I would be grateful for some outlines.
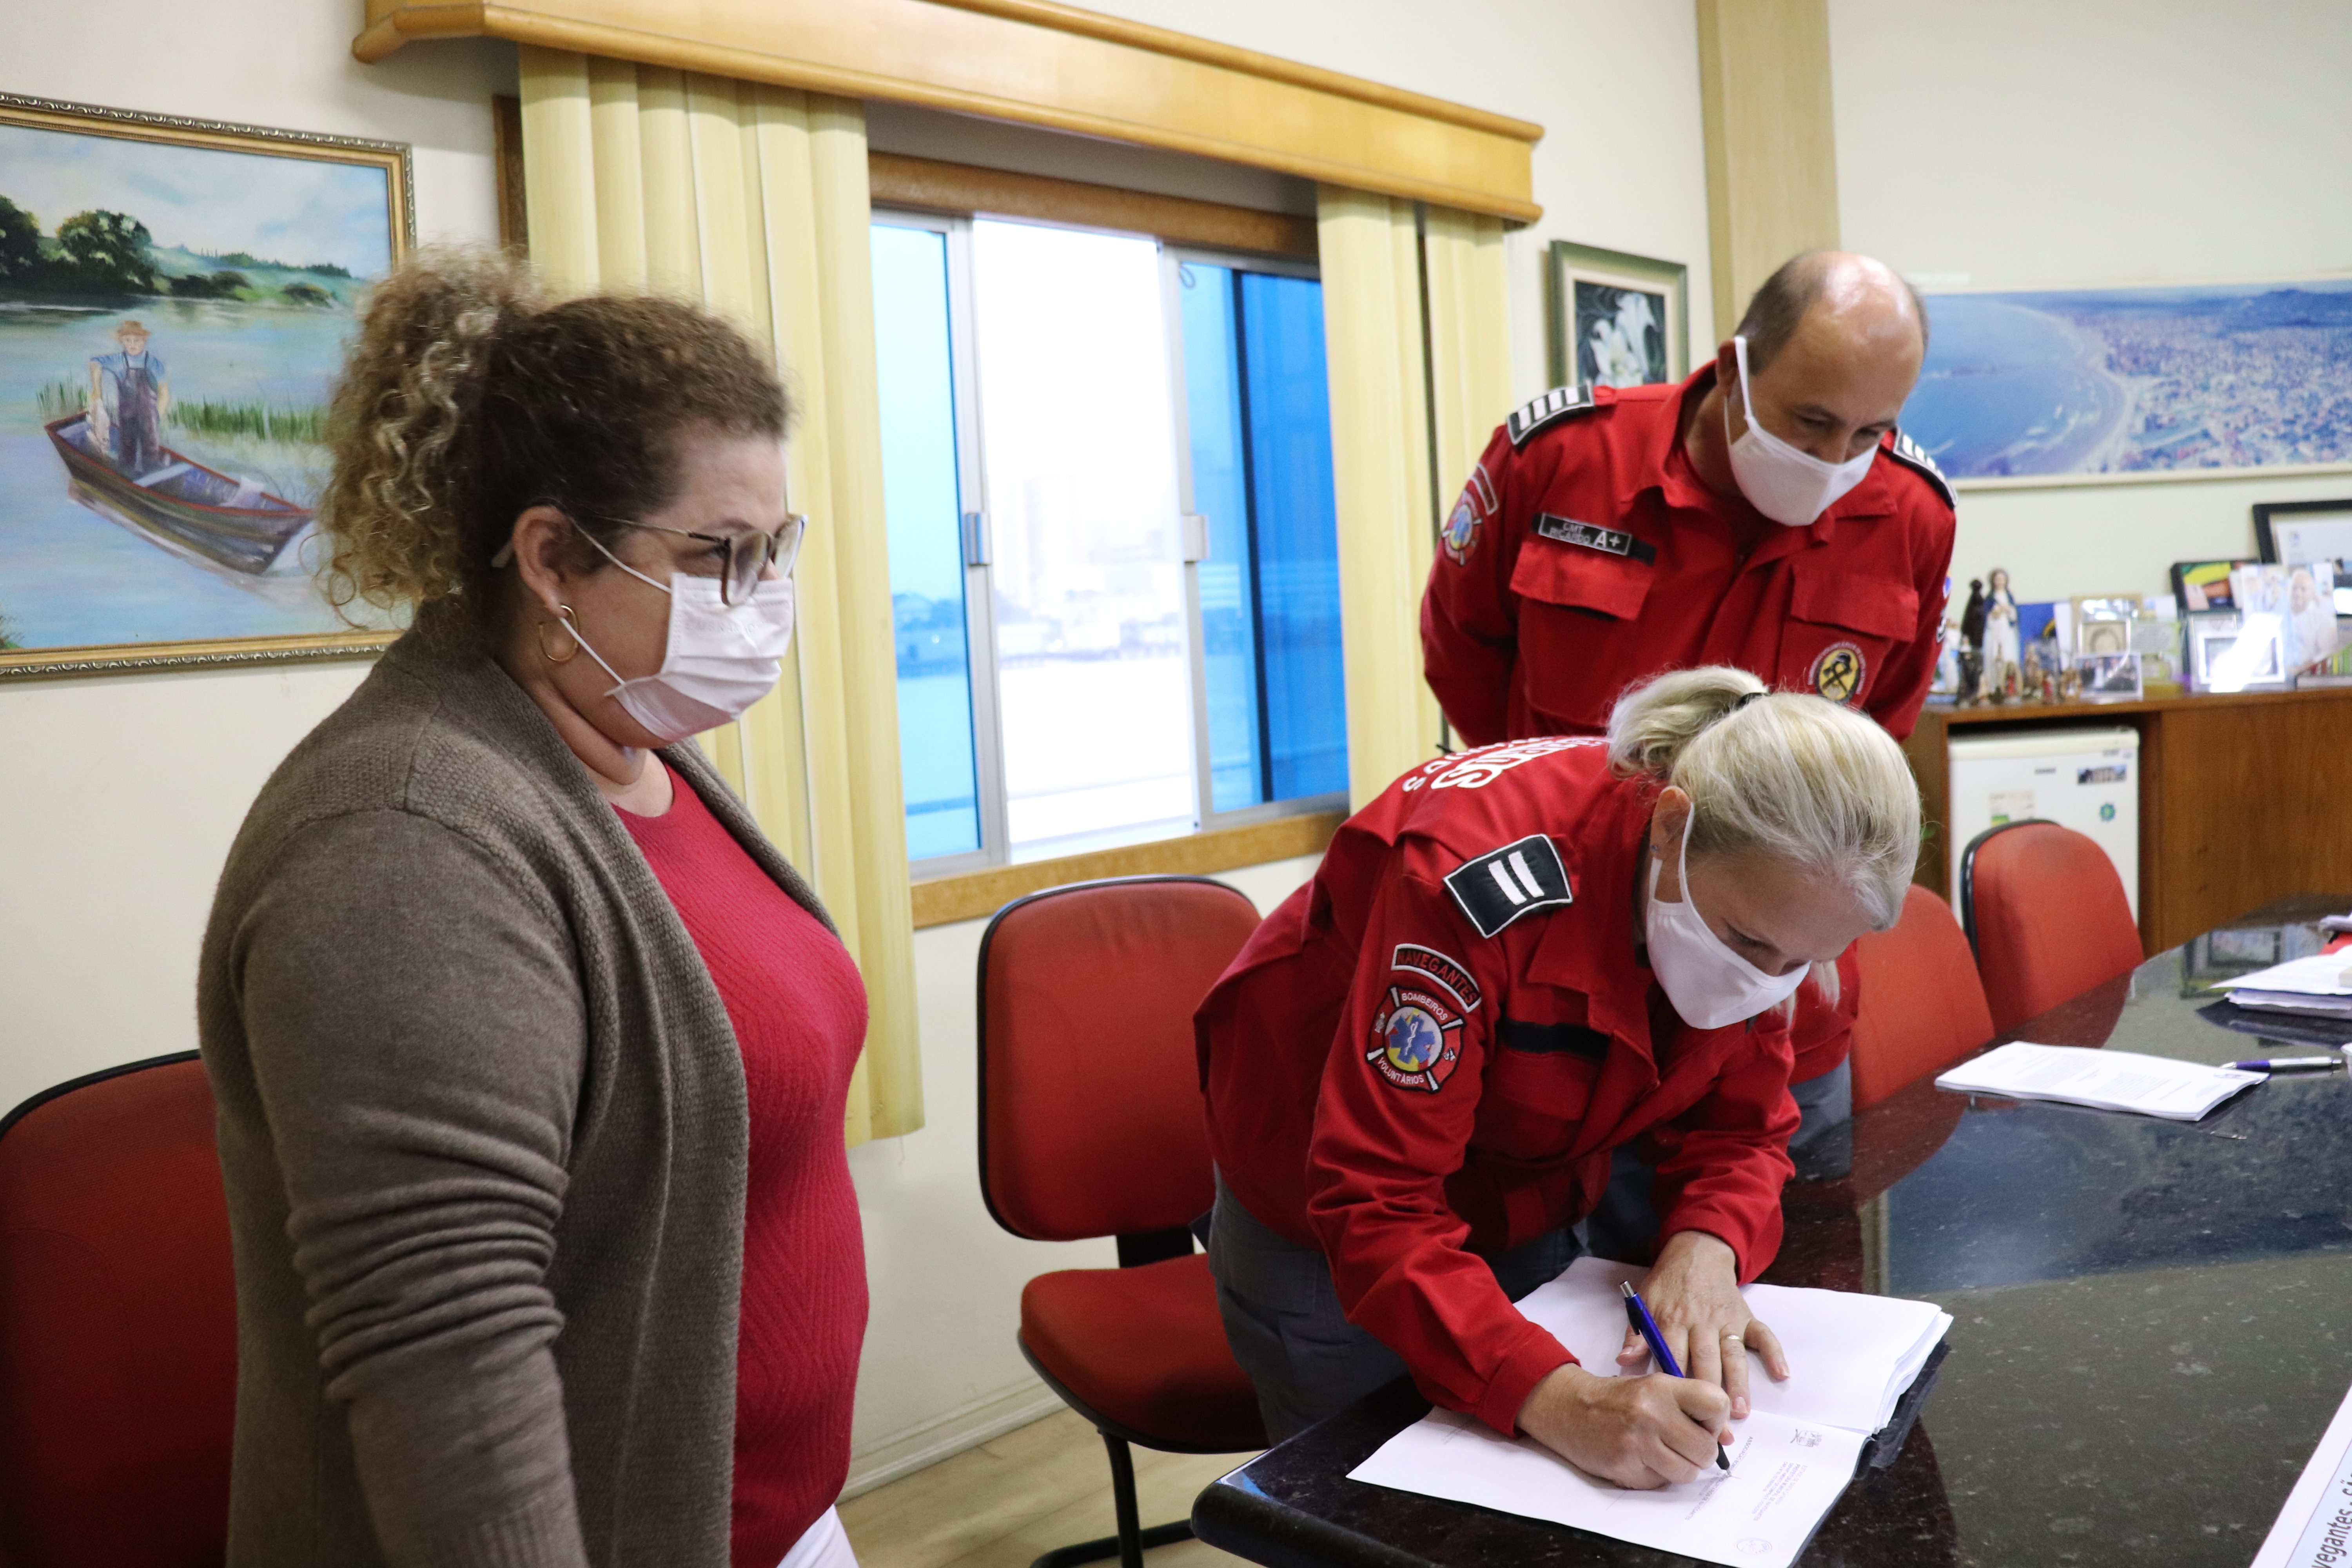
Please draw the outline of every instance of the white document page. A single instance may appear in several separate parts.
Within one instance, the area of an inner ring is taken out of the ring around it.
[[[2231,990],[2242,988],[2317,996],[2352,997],[2352,984],[2345,977],[2352,973],[2352,952],[2312,954],[2247,974],[2215,983],[2210,989]]]
[[[1935,1084],[1948,1090],[2059,1101],[2179,1121],[2196,1121],[2247,1085],[2264,1082],[2266,1075],[2135,1053],[2018,1042],[2000,1047],[1939,1075]]]
[[[1793,1376],[1786,1383],[1774,1382],[1759,1358],[1749,1354],[1751,1404],[1756,1410],[1867,1435],[1886,1424],[1896,1404],[1953,1320],[1932,1303],[1843,1292],[1757,1284],[1742,1289],[1751,1310],[1774,1331],[1789,1358]],[[1521,1314],[1549,1331],[1587,1368],[1605,1376],[1613,1373],[1626,1326],[1620,1282],[1640,1282],[1647,1271],[1637,1266],[1586,1257],[1578,1258],[1561,1277],[1518,1301]]]
[[[1489,1507],[1719,1563],[1780,1568],[1793,1561],[1854,1474],[1863,1444],[1887,1418],[1953,1321],[1931,1303],[1752,1284],[1742,1294],[1781,1340],[1794,1376],[1776,1384],[1750,1356],[1751,1415],[1732,1425],[1731,1473],[1711,1470],[1697,1481],[1656,1491],[1629,1491],[1585,1474],[1528,1439],[1500,1437],[1474,1417],[1439,1410],[1398,1434],[1349,1475],[1352,1479]],[[1645,1269],[1585,1257],[1517,1304],[1524,1316],[1552,1332],[1591,1373],[1612,1376],[1626,1322],[1619,1282],[1640,1279]]]
[[[2352,1392],[2347,1394],[2254,1560],[2251,1568],[2336,1568],[2352,1559]]]
[[[1788,1568],[1855,1473],[1864,1436],[1759,1413],[1736,1425],[1729,1475],[1711,1468],[1702,1480],[1654,1491],[1632,1491],[1588,1476],[1529,1440],[1501,1438],[1473,1416],[1440,1409],[1393,1438],[1350,1473],[1350,1479],[1485,1506],[1720,1564]]]

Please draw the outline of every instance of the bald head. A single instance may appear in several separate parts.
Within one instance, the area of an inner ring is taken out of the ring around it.
[[[1824,340],[1807,347],[1837,354],[1910,362],[1915,375],[1927,346],[1927,320],[1922,300],[1909,284],[1879,260],[1853,253],[1822,250],[1802,253],[1783,263],[1754,294],[1740,322],[1738,333],[1748,341],[1750,374],[1760,374],[1800,336]]]

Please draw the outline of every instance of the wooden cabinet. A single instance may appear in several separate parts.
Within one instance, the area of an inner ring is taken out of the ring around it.
[[[1916,882],[1948,895],[1948,740],[1954,731],[1975,735],[2028,731],[2039,728],[2129,724],[2140,733],[2139,921],[2143,944],[2150,953],[2174,946],[2271,900],[2310,888],[2352,886],[2352,805],[2345,784],[2352,769],[2352,689],[2309,691],[2163,698],[2132,703],[1926,709],[1905,748],[1921,788],[1927,829]]]

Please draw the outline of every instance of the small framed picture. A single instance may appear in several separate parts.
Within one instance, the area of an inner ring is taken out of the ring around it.
[[[2231,592],[2231,572],[2251,563],[2240,560],[2177,563],[2170,568],[2173,585],[2180,614],[2184,616],[2237,609]]]
[[[2247,625],[2233,616],[2214,616],[2193,626],[2190,637],[2193,677],[2197,689],[2221,693],[2284,686],[2286,679],[2280,632],[2274,622],[2267,626]]]
[[[2079,682],[2081,700],[2090,702],[2118,702],[2141,700],[2144,694],[2142,662],[2138,655],[2128,650],[2086,653],[2077,656],[2074,668]]]
[[[2352,558],[2352,500],[2256,504],[2252,509],[2260,559],[2263,563],[2294,565]]]
[[[1553,241],[1546,253],[1549,374],[1552,384],[1628,386],[1678,382],[1690,374],[1687,309],[1687,266],[1561,241]]]

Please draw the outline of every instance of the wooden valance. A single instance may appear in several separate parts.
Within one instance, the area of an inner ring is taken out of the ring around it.
[[[893,100],[1200,155],[1525,223],[1541,216],[1531,195],[1531,153],[1541,126],[1240,48],[1042,0],[524,0],[439,4],[418,0],[368,0],[366,28],[352,44],[358,59],[378,61],[414,39],[486,37],[860,99]]]

